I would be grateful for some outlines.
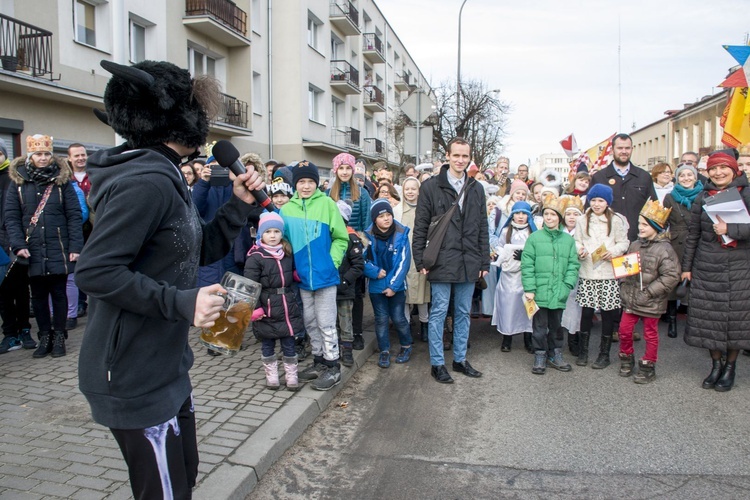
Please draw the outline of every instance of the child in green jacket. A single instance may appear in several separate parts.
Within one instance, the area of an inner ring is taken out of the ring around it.
[[[532,320],[532,340],[535,356],[532,374],[545,374],[546,364],[558,370],[566,372],[571,370],[571,366],[562,359],[563,338],[558,336],[563,312],[570,292],[577,283],[579,262],[574,239],[559,227],[563,220],[567,200],[563,199],[549,199],[543,209],[544,227],[530,235],[523,250],[521,261],[522,282],[525,301],[534,300],[539,308]]]

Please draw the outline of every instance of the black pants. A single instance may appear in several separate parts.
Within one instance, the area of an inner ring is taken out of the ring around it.
[[[172,498],[176,500],[188,499],[192,498],[192,488],[195,486],[199,463],[194,415],[191,396],[183,404],[177,416],[165,423],[144,429],[110,429],[118,443],[128,467],[129,476],[134,497],[137,500]]]
[[[562,337],[558,338],[563,313],[564,309],[554,309],[540,308],[534,316],[532,322],[532,343],[534,351],[545,351],[550,354],[554,353],[554,349],[563,347],[563,341]]]
[[[619,321],[623,309],[616,309],[607,311],[603,310],[600,311],[602,323],[601,328],[602,337],[612,336],[614,329],[615,320]],[[581,325],[580,327],[582,332],[590,332],[592,327],[593,322],[594,308],[582,308]]]
[[[68,304],[66,291],[67,281],[67,275],[62,274],[58,275],[32,276],[29,280],[35,316],[38,326],[41,332],[48,332],[52,330],[61,332],[65,331]],[[52,305],[52,318],[50,317],[49,304],[48,300],[51,295]]]
[[[19,264],[15,264],[10,270],[0,286],[0,316],[3,322],[2,329],[4,336],[17,336],[21,329],[30,328],[29,315],[30,311],[29,302],[30,298],[29,287],[28,266]]]
[[[352,332],[355,334],[363,334],[363,320],[364,298],[366,285],[365,276],[360,276],[355,283],[355,296],[352,311]]]

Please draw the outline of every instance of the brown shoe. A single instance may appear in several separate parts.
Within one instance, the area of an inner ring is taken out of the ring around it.
[[[618,331],[614,331],[612,335],[612,342],[619,342],[619,333]]]

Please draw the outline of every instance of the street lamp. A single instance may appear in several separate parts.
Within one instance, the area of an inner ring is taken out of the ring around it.
[[[463,0],[460,8],[458,22],[458,45],[457,68],[457,84],[456,107],[456,119],[458,123],[460,112],[461,82],[461,22],[462,12],[467,0]]]

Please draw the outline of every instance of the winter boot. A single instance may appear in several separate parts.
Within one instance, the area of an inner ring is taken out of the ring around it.
[[[551,367],[563,372],[568,372],[572,370],[571,365],[564,361],[562,351],[564,350],[561,348],[555,348],[553,355],[548,357],[547,364]]]
[[[306,344],[306,337],[295,337],[295,349],[297,356],[297,360],[304,360],[308,355]]]
[[[296,356],[292,357],[287,357],[285,356],[282,358],[284,367],[285,375],[285,383],[287,390],[293,392],[299,390],[298,373],[298,361]]]
[[[443,333],[443,343],[444,345],[443,350],[446,351],[451,350],[453,345],[453,337],[452,318],[446,318],[446,326]],[[448,322],[448,319],[450,319],[451,326],[449,330],[447,326]]]
[[[352,342],[341,342],[341,364],[348,367],[350,366],[354,366],[354,354],[352,351]]]
[[[311,384],[314,389],[324,391],[328,390],[339,384],[341,379],[338,363],[336,366],[324,366],[325,368],[324,372]]]
[[[352,349],[355,350],[363,350],[364,348],[364,341],[363,336],[360,332],[359,334],[356,333],[353,335],[354,339],[352,345]]]
[[[532,343],[532,332],[523,332],[524,346],[527,352],[534,355],[534,351]]]
[[[615,343],[619,342],[619,333],[618,331],[614,331],[612,335],[612,342],[616,342]],[[635,331],[633,334],[633,338],[634,342],[636,340],[635,335]]]
[[[501,352],[510,352],[511,350],[513,337],[509,335],[502,335]]]
[[[586,332],[578,332],[579,340],[579,353],[576,362],[576,366],[586,366],[588,362],[589,344],[590,332],[586,331]]]
[[[266,386],[268,389],[275,390],[279,389],[280,385],[278,366],[278,361],[275,355],[267,357],[262,357],[261,359],[263,363],[265,372],[266,380]]]
[[[646,384],[652,382],[655,378],[655,364],[653,361],[641,360],[638,362],[639,370],[634,377],[634,382],[637,384]]]
[[[39,345],[32,355],[33,358],[43,358],[52,352],[53,346],[53,339],[52,332],[44,331],[39,331]]]
[[[705,389],[714,389],[717,382],[721,376],[723,367],[720,359],[712,360],[712,369],[708,377],[703,380],[702,387]]]
[[[30,333],[30,329],[26,328],[20,329],[19,335],[22,347],[25,349],[37,349],[37,343],[33,339]]]
[[[53,345],[51,355],[54,358],[61,357],[66,355],[65,338],[66,338],[65,331],[54,331],[53,336]]]
[[[428,341],[428,323],[426,322],[420,322],[420,339],[423,343]]]
[[[634,355],[632,354],[619,353],[619,356],[621,363],[619,374],[622,377],[628,377],[633,374],[634,368]]]
[[[473,298],[472,301],[471,308],[471,312],[470,314],[471,318],[478,318],[480,315],[480,309],[481,311],[480,303],[480,299],[478,298]]]
[[[724,367],[721,376],[718,380],[715,385],[715,390],[718,392],[726,392],[731,390],[734,384],[735,374],[736,362],[727,362]]]
[[[635,331],[633,331],[632,336],[633,341],[639,341],[642,339],[642,335],[641,332]]]
[[[532,368],[532,374],[538,374],[543,375],[546,370],[546,352],[543,350],[535,351],[534,364]]]
[[[568,345],[569,351],[571,355],[577,357],[579,353],[579,337],[577,333],[570,332],[565,329],[567,331]]]
[[[610,365],[611,361],[609,356],[612,342],[612,336],[602,336],[600,344],[600,351],[596,361],[592,364],[592,368],[597,369],[603,369]]]
[[[300,380],[307,381],[317,379],[325,371],[326,367],[322,356],[315,356],[314,361],[312,365],[298,372],[298,379]]]

